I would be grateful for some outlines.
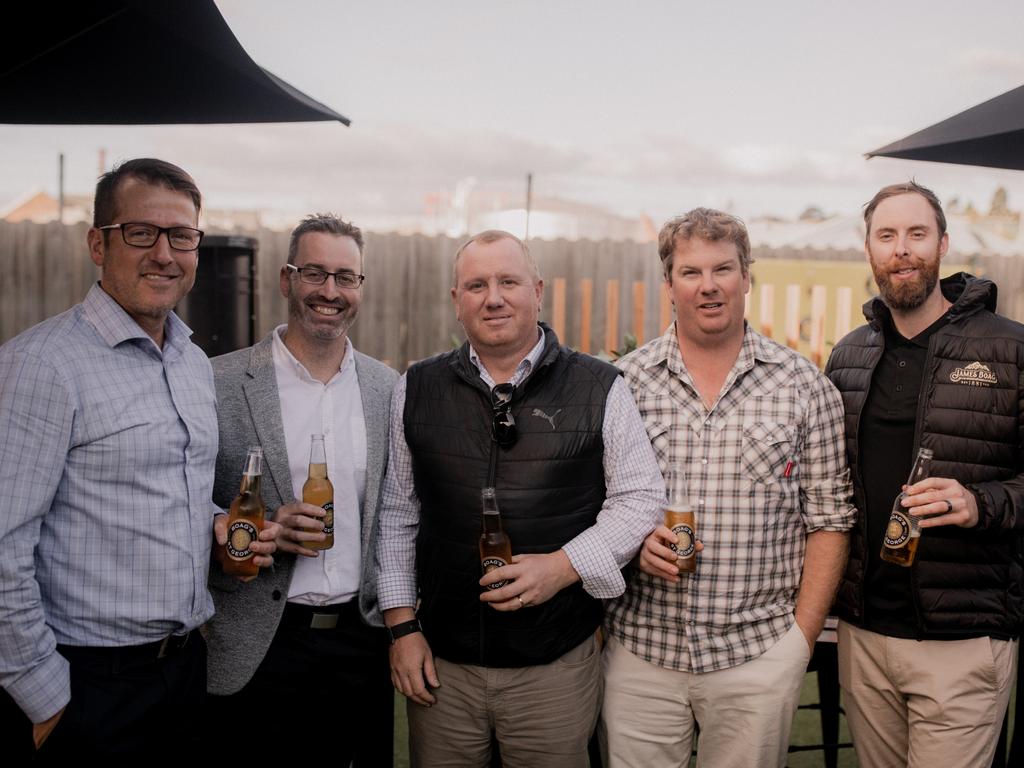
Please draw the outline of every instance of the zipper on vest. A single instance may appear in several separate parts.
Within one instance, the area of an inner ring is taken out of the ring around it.
[[[492,439],[490,451],[488,475],[488,481],[485,487],[496,488],[497,450],[498,446],[496,441]]]
[[[479,662],[480,666],[486,666],[485,661],[485,648],[486,612],[489,607],[485,604],[481,603],[479,606]],[[496,473],[498,453],[498,443],[492,438],[490,445],[488,480],[486,487],[496,488]]]

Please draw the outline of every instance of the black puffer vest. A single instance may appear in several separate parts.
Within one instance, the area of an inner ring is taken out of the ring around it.
[[[956,479],[975,494],[979,508],[979,524],[971,530],[949,525],[925,530],[910,575],[919,636],[930,638],[987,635],[1003,638],[1017,637],[1024,614],[1024,560],[1021,535],[1024,523],[1024,326],[995,314],[996,288],[992,282],[961,273],[940,281],[944,296],[952,303],[947,324],[931,336],[916,418],[914,446],[934,449],[932,476]],[[825,372],[843,395],[848,455],[858,510],[865,510],[864,485],[872,481],[860,472],[858,438],[861,418],[874,370],[884,352],[884,332],[880,315],[889,311],[879,298],[863,306],[868,323],[852,332],[836,345]],[[867,523],[863,511],[852,533],[850,555],[834,609],[839,616],[857,625],[863,622],[866,547],[881,547],[881,542],[865,542]]]
[[[594,524],[605,496],[602,431],[605,402],[618,371],[610,365],[560,346],[554,332],[542,324],[546,345],[535,370],[514,392],[511,407],[519,437],[507,450],[493,443],[491,395],[469,358],[468,345],[414,365],[408,370],[404,429],[413,460],[415,486],[422,509],[417,544],[417,574],[421,602],[418,614],[433,653],[449,661],[496,667],[527,666],[551,662],[592,634],[602,619],[601,605],[576,583],[542,604],[503,614],[480,602],[478,539],[481,531],[481,488],[493,484],[514,554],[551,553]]]

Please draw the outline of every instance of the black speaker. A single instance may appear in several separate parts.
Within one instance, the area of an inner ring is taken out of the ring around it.
[[[193,329],[192,341],[211,357],[252,345],[255,341],[255,257],[259,242],[253,237],[235,235],[205,236],[200,247],[196,281],[192,290],[179,304],[175,311]]]

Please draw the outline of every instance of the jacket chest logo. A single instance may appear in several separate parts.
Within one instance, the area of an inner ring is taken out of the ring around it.
[[[534,408],[531,415],[535,417],[539,417],[548,421],[553,431],[556,429],[554,419],[563,409],[556,410],[553,414],[549,415],[539,408]]]
[[[997,375],[986,365],[976,361],[965,366],[956,368],[950,375],[950,381],[954,383],[962,383],[970,386],[983,387],[989,387],[998,383]]]

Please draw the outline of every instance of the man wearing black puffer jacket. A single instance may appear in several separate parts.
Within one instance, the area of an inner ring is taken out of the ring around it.
[[[1022,537],[1024,519],[1024,326],[995,314],[996,285],[960,272],[939,282],[939,266],[948,249],[945,217],[934,193],[913,182],[883,187],[865,207],[866,253],[881,295],[863,307],[868,322],[838,342],[825,371],[844,396],[847,448],[860,520],[852,535],[849,563],[838,593],[840,679],[855,747],[862,766],[979,766],[991,764],[1015,673],[1018,635],[1024,611]],[[913,565],[907,569],[882,561],[879,555],[892,503],[901,490],[908,492],[901,505],[921,519],[922,535]],[[921,447],[934,450],[931,477],[903,489],[915,453]]]

